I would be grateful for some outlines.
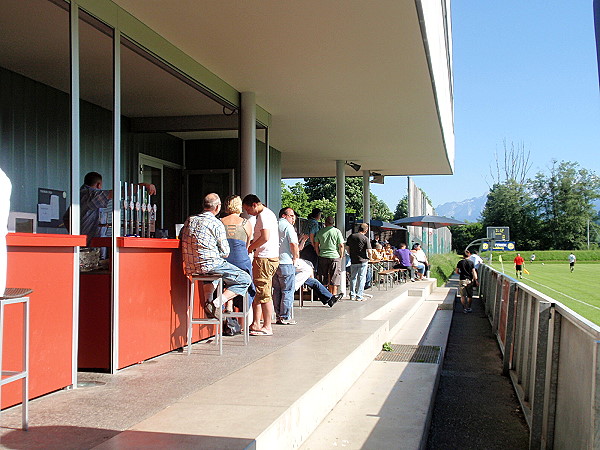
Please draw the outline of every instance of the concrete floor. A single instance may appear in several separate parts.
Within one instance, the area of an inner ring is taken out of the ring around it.
[[[243,345],[243,336],[224,337],[223,356],[217,356],[213,341],[195,344],[190,358],[183,352],[175,351],[120,371],[114,375],[108,374],[79,372],[79,382],[100,382],[104,385],[59,391],[30,401],[30,430],[25,433],[20,430],[20,405],[2,412],[0,434],[1,444],[7,448],[47,449],[52,448],[75,449],[90,448],[164,409],[171,404],[212,383],[293,342],[339,316],[365,307],[365,303],[343,301],[330,308],[316,301],[305,303],[304,309],[295,308],[295,315],[298,325],[292,326],[274,325],[274,337],[251,337],[248,347]]]
[[[432,408],[434,412],[427,448],[523,448],[527,443],[527,432],[509,381],[499,375],[501,360],[487,320],[476,302],[473,315],[455,314],[443,369],[438,364],[384,363],[365,359],[374,349],[362,353],[360,362],[352,351],[368,340],[379,346],[387,330],[386,340],[408,344],[445,345],[450,325],[451,310],[439,310],[431,303],[411,299],[422,285],[410,283],[389,291],[370,290],[376,297],[366,302],[343,301],[330,308],[316,302],[295,310],[296,326],[274,326],[275,337],[252,337],[247,348],[241,336],[224,339],[223,356],[217,356],[213,342],[195,343],[191,356],[176,351],[120,371],[116,374],[79,373],[80,382],[100,382],[97,386],[60,391],[30,402],[30,431],[20,431],[20,406],[2,412],[0,434],[2,448],[12,449],[165,448],[269,448],[269,435],[296,427],[316,403],[326,403],[332,415],[320,411],[312,425],[280,448],[295,448],[317,428],[306,448],[348,447],[353,448],[419,448],[426,437]],[[274,384],[278,373],[285,378],[277,390],[266,387],[271,396],[270,403],[262,410],[249,402],[251,398],[235,391],[256,391],[260,379],[265,376]],[[275,430],[246,432],[258,418],[266,423],[277,416]],[[334,407],[340,399],[353,407],[340,416]],[[350,372],[358,381],[351,387],[339,382]],[[352,444],[349,439],[331,440],[331,425],[339,436],[352,436]],[[329,379],[328,384],[312,386],[311,380]],[[440,386],[434,407],[431,401],[440,378]],[[319,363],[331,367],[318,374]],[[287,402],[292,406],[286,410],[278,410]]]

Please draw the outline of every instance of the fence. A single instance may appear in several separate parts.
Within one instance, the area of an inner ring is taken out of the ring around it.
[[[530,448],[553,449],[573,448],[600,449],[600,328],[557,301],[483,264],[480,268],[480,293],[484,301],[485,309],[498,340],[503,356],[503,374],[509,375],[523,409],[530,431]]]

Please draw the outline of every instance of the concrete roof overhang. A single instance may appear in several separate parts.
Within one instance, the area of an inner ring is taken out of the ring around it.
[[[122,113],[131,118],[162,118],[166,124],[190,117],[186,123],[210,124],[222,114],[222,104],[239,106],[239,92],[250,91],[256,93],[257,119],[269,127],[269,144],[282,152],[282,177],[335,176],[335,160],[353,160],[365,169],[388,175],[449,174],[453,172],[454,148],[449,0],[377,0],[305,0],[285,3],[279,0],[229,0],[209,1],[187,0],[78,0],[79,5],[141,46],[192,81],[205,85],[213,98],[206,97],[126,47],[122,51]],[[43,0],[30,0],[30,8],[24,8],[19,0],[3,0],[0,9],[0,28],[5,45],[0,48],[0,65],[68,92],[68,15]],[[111,42],[89,26],[80,25],[81,98],[110,109],[112,102]],[[167,130],[185,139],[232,136],[225,128],[213,127],[209,132]]]
[[[427,2],[408,0],[380,0],[373,2],[358,0],[307,0],[292,2],[276,0],[227,0],[199,2],[195,0],[113,0],[117,4],[240,92],[255,91],[257,103],[272,115],[269,133],[270,145],[282,152],[282,177],[335,176],[335,160],[351,160],[361,164],[362,168],[388,175],[449,174],[453,171],[454,149],[452,118],[451,68],[449,18],[445,23],[443,15],[449,14],[449,1]]]

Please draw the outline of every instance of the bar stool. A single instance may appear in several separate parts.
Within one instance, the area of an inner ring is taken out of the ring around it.
[[[244,322],[243,330],[244,340],[244,344],[248,346],[249,338],[249,327],[250,323],[249,318],[250,310],[248,306],[248,293],[246,292],[243,296],[243,307],[241,312],[222,312],[222,316],[225,318],[231,317],[232,318],[243,318]]]
[[[29,295],[34,290],[25,288],[7,288],[0,299],[0,371],[1,375],[0,388],[0,395],[2,386],[15,381],[22,380],[22,430],[28,430],[28,412],[29,350]],[[6,305],[21,303],[23,307],[23,370],[19,371],[2,371],[4,310]]]
[[[312,304],[313,300],[313,290],[309,288],[309,287],[304,284],[300,287],[299,292],[299,307],[302,308],[304,303],[303,293],[305,288],[309,290],[310,294],[310,301]]]
[[[188,311],[187,344],[187,351],[188,357],[191,353],[192,335],[193,325],[215,325],[215,339],[219,351],[219,355],[222,355],[222,324],[223,316],[222,307],[215,308],[216,318],[194,318],[194,304],[195,284],[199,281],[204,283],[218,281],[217,288],[217,298],[221,298],[223,291],[223,282],[222,275],[216,274],[197,274],[188,276]]]

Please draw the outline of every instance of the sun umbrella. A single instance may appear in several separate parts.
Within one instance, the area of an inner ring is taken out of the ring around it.
[[[463,225],[466,223],[454,219],[442,216],[426,215],[420,215],[422,216],[417,216],[400,219],[392,221],[393,224],[402,225],[406,225],[424,227],[432,228],[436,229],[449,226],[456,225]]]

